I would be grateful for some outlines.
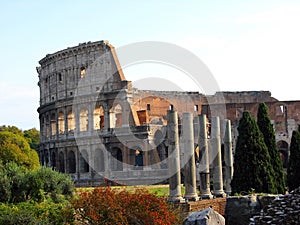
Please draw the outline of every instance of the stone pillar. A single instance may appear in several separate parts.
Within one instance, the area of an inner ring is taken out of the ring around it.
[[[213,195],[216,197],[224,197],[227,195],[224,193],[223,186],[222,163],[221,156],[221,147],[220,126],[220,121],[219,117],[212,117],[211,122],[211,148],[212,146],[211,152],[212,150],[213,168]]]
[[[201,157],[200,162],[199,168],[200,174],[200,197],[203,199],[212,199],[213,197],[210,190],[210,182],[209,161],[208,143],[207,134],[207,130],[206,115],[204,114],[199,116],[199,137],[198,144]]]
[[[103,106],[104,112],[104,130],[107,132],[109,130],[110,126],[110,115],[108,102],[104,102]]]
[[[194,139],[193,122],[192,113],[183,113],[182,130],[183,137],[184,155],[184,162],[185,164],[184,169],[185,179],[184,177],[185,189],[185,199],[189,200],[190,201],[197,201],[200,199],[199,198],[196,191],[196,169],[195,162],[194,143]]]
[[[232,145],[231,126],[231,122],[230,120],[226,120],[226,127],[224,141],[224,149],[225,167],[225,176],[226,192],[229,196],[231,193],[231,185],[230,185],[232,177],[233,177],[233,162]]]
[[[168,110],[167,117],[167,133],[169,146],[168,149],[168,163],[169,169],[168,167],[169,173],[169,196],[168,201],[175,202],[184,202],[184,199],[182,198],[181,189],[180,165],[179,143],[178,130],[178,121],[177,112],[172,110]]]

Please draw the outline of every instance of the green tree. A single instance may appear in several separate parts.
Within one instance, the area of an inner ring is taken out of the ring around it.
[[[299,130],[297,131],[293,131],[290,148],[290,155],[288,163],[287,172],[287,182],[289,190],[293,190],[299,187],[300,187],[300,134]]]
[[[12,132],[11,131],[7,131],[3,130],[5,131],[0,131],[0,158],[3,164],[5,164],[9,162],[14,162],[19,165],[25,167],[29,169],[35,169],[39,168],[39,159],[37,154],[38,153],[33,150],[30,147],[27,141],[21,134]]]
[[[31,149],[34,149],[37,153],[39,149],[38,145],[39,147],[40,137],[40,132],[35,128],[31,128],[33,129],[26,130],[23,132],[24,136],[27,140],[29,144]]]
[[[263,103],[260,103],[259,106],[257,116],[257,123],[259,128],[263,135],[264,139],[264,141],[268,149],[269,154],[271,158],[273,168],[274,172],[274,179],[276,188],[278,193],[284,194],[285,192],[285,176],[282,162],[280,156],[280,154],[277,148],[276,142],[275,133],[273,126],[269,117],[267,104]]]
[[[272,175],[274,172],[270,162],[270,156],[266,145],[264,142],[262,133],[261,133],[255,120],[248,111],[243,113],[242,117],[239,122],[238,131],[239,132],[234,159],[234,171],[233,178],[231,184],[233,193],[237,193],[248,192],[253,188],[256,192],[271,193],[276,193],[276,189],[274,183],[273,177]]]

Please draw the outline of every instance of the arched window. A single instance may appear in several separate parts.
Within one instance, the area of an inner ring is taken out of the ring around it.
[[[84,78],[86,74],[86,70],[85,67],[81,67],[80,72],[80,77],[83,78]]]
[[[117,105],[113,107],[110,113],[111,120],[111,124],[110,124],[112,128],[117,127],[121,127],[122,125],[122,108],[120,104],[117,104]]]
[[[60,172],[64,173],[65,171],[65,161],[64,154],[65,153],[61,152],[59,154],[59,172]]]
[[[94,110],[94,130],[98,130],[103,128],[104,126],[104,111],[102,106],[96,106]]]
[[[69,111],[68,114],[67,118],[68,122],[68,132],[73,131],[76,129],[75,117],[73,112],[71,111]]]
[[[74,151],[70,151],[68,155],[68,161],[69,169],[69,173],[76,173],[76,159]]]
[[[80,131],[87,131],[88,129],[88,110],[86,109],[82,109],[80,112]]]
[[[88,164],[89,159],[88,154],[86,150],[82,150],[80,153],[80,157],[79,161],[80,171],[81,173],[85,173],[89,172],[89,162]]]
[[[64,114],[63,112],[59,112],[58,117],[58,126],[59,134],[63,134],[65,131],[65,127]]]

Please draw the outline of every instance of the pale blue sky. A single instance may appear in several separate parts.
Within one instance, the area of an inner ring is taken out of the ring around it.
[[[117,1],[78,1],[74,0],[56,1],[13,0],[7,1],[1,0],[0,5],[1,10],[0,19],[1,34],[0,39],[0,61],[1,65],[0,88],[0,124],[15,125],[23,129],[34,127],[39,128],[37,110],[39,98],[38,76],[35,70],[39,60],[47,54],[88,41],[107,40],[117,48],[124,45],[140,41],[161,41],[173,43],[185,48],[194,53],[208,66],[223,91],[264,90],[269,90],[278,100],[293,100],[300,99],[299,85],[296,81],[300,72],[299,61],[300,57],[300,1],[292,1],[261,0],[253,1],[223,1],[219,0],[209,1]],[[126,78],[135,78],[129,74]]]

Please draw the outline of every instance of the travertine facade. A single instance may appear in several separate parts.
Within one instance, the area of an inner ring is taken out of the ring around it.
[[[40,101],[39,113],[41,134],[40,155],[41,164],[50,166],[62,172],[70,173],[77,185],[97,185],[102,184],[105,178],[119,183],[132,184],[143,184],[161,182],[168,178],[167,164],[166,160],[168,146],[166,139],[167,110],[172,108],[178,112],[179,124],[181,124],[182,112],[192,112],[194,116],[201,114],[207,114],[210,120],[210,106],[218,107],[221,94],[225,98],[227,117],[232,121],[233,131],[233,139],[236,138],[235,128],[243,110],[250,110],[255,116],[258,102],[265,101],[270,109],[271,117],[275,126],[279,149],[286,155],[292,132],[299,121],[298,114],[300,107],[300,102],[280,102],[270,96],[270,92],[256,92],[218,93],[213,96],[205,96],[197,92],[172,92],[139,90],[132,88],[131,82],[126,80],[118,61],[114,48],[106,41],[85,43],[48,55],[39,61],[40,66],[36,68],[39,75]]]

